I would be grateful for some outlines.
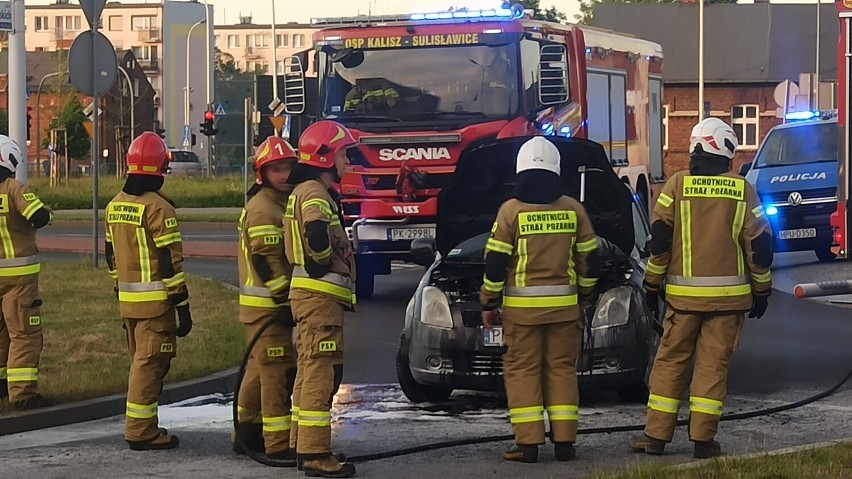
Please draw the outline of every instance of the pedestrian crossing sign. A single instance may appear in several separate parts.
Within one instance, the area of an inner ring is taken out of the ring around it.
[[[227,115],[227,111],[224,103],[216,103],[214,106],[214,113],[216,117],[226,116]]]

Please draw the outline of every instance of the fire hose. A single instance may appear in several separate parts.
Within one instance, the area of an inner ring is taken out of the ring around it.
[[[514,440],[514,434],[465,438],[448,441],[429,443],[411,447],[347,457],[348,462],[359,463],[408,455],[446,448]],[[733,414],[723,414],[720,421],[734,421],[769,415],[798,408],[825,398],[832,395],[852,377],[852,367],[849,372],[838,382],[830,388],[819,393],[798,401],[774,407]],[[242,380],[245,374],[248,361],[253,348],[263,333],[276,319],[272,319],[263,324],[259,330],[249,342],[238,371],[233,400],[233,422],[235,430],[238,423],[238,399]],[[584,435],[639,431],[644,430],[645,424],[583,428],[578,429],[577,434]],[[286,463],[266,458],[249,449],[240,435],[236,434],[236,441],[251,459],[261,464],[273,467],[292,467],[292,462]],[[688,425],[688,419],[678,419],[677,426]]]

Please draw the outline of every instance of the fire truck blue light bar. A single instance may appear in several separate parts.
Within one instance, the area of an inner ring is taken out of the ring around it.
[[[502,9],[478,10],[466,10],[451,12],[427,13],[419,13],[410,15],[410,20],[415,21],[425,21],[456,19],[473,19],[484,18],[498,20],[509,20],[517,18],[522,18],[524,14],[523,9]]]

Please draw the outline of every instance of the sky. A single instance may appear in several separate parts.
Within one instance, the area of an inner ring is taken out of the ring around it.
[[[237,24],[240,15],[252,15],[254,23],[269,23],[272,10],[272,2],[275,1],[275,18],[277,23],[296,22],[305,23],[316,17],[354,16],[360,13],[365,14],[371,10],[376,14],[427,12],[442,11],[451,6],[474,8],[492,8],[501,4],[501,0],[326,0],[317,2],[290,0],[207,0],[214,6],[215,24]],[[567,15],[569,21],[574,21],[574,15],[579,15],[580,0],[541,0],[541,7],[546,8],[552,5]],[[26,5],[39,5],[55,3],[55,0],[25,0]],[[815,3],[815,0],[770,0],[774,3]],[[146,0],[120,0],[124,3],[146,3]],[[741,3],[753,3],[753,0],[740,0]],[[148,3],[161,3],[156,0],[148,0]],[[71,0],[71,3],[78,3],[78,0]],[[823,0],[825,4],[832,0]]]

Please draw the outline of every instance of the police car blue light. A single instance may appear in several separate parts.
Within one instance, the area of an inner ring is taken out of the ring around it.
[[[790,112],[785,115],[785,119],[793,121],[797,121],[810,120],[818,117],[820,113],[811,111],[800,111],[796,112]]]
[[[765,210],[766,214],[769,216],[774,216],[778,214],[778,208],[775,206],[768,206]]]

